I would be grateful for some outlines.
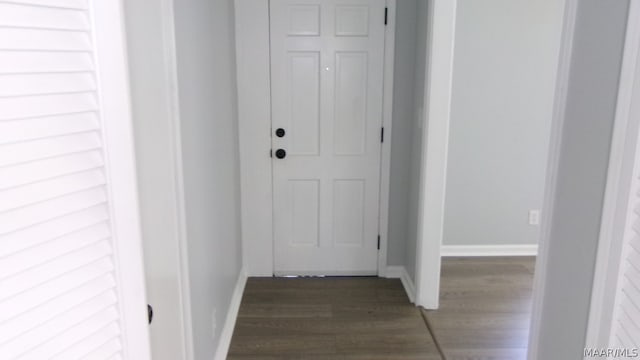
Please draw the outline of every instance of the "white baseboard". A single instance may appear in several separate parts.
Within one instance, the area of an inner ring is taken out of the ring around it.
[[[409,299],[411,303],[415,303],[415,296],[416,292],[414,283],[404,266],[386,266],[386,278],[399,278],[401,281]]]
[[[443,245],[441,248],[441,256],[470,256],[468,257],[477,256],[536,256],[538,252],[538,244],[523,244],[521,245]]]
[[[247,280],[247,274],[244,268],[240,272],[237,281],[231,300],[225,321],[221,332],[217,350],[215,356],[214,360],[226,360],[231,342],[233,333],[241,302]]]

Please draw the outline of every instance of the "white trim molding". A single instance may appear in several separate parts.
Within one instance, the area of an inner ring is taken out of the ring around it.
[[[162,17],[162,34],[164,41],[163,49],[166,63],[165,74],[165,81],[168,85],[166,97],[170,100],[165,105],[169,114],[170,127],[172,135],[170,139],[172,156],[170,160],[171,171],[174,176],[174,192],[176,208],[174,214],[177,226],[175,237],[177,241],[176,250],[178,254],[178,275],[179,299],[181,306],[181,310],[183,354],[185,360],[194,360],[193,337],[193,330],[191,312],[191,298],[187,236],[183,169],[182,158],[182,152],[180,112],[177,64],[177,54],[175,34],[175,27],[174,4],[172,0],[163,0],[160,2]]]
[[[242,249],[243,265],[250,276],[273,276],[273,234],[272,171],[269,153],[271,146],[271,103],[269,21],[269,0],[252,1],[234,0],[235,21],[237,93],[238,105],[238,119],[240,166]]]
[[[429,21],[430,27],[427,39],[426,53],[428,64],[425,86],[425,108],[428,109],[423,128],[422,163],[420,175],[420,192],[418,216],[419,222],[416,257],[416,304],[427,309],[438,309],[439,300],[440,268],[441,258],[440,253],[443,236],[449,133],[450,112],[451,108],[453,63],[454,57],[455,29],[457,0],[433,0],[430,4]]]
[[[271,146],[271,104],[269,22],[269,0],[249,1],[235,0],[236,42],[239,138],[240,143],[242,242],[243,263],[249,276],[272,276],[274,268],[273,263],[273,193],[271,160],[269,153]],[[388,11],[388,23],[385,30],[383,89],[383,122],[385,139],[381,153],[380,178],[380,204],[378,229],[380,237],[380,248],[378,254],[378,274],[383,277],[386,270],[388,238],[388,217],[390,165],[390,143],[392,132],[393,80],[394,72],[395,14],[397,0],[385,0]]]
[[[540,333],[540,325],[545,294],[545,284],[547,263],[549,255],[548,245],[551,229],[556,192],[557,175],[559,163],[560,150],[566,105],[574,37],[578,0],[566,0],[563,18],[563,25],[556,82],[553,116],[550,132],[550,139],[542,210],[541,233],[538,249],[533,286],[533,302],[528,351],[528,359],[534,360],[538,358],[538,352]]]
[[[104,158],[105,184],[109,215],[111,244],[113,248],[112,258],[116,280],[113,286],[117,288],[119,322],[122,333],[122,356],[134,359],[151,359],[150,339],[146,313],[140,310],[146,308],[147,298],[144,275],[142,240],[135,154],[128,61],[125,41],[126,37],[123,3],[93,0],[89,2],[92,41],[95,47],[92,56],[96,66],[94,74],[97,84],[95,92],[99,106],[99,119],[102,138],[102,154]]]
[[[390,192],[391,150],[393,107],[394,65],[395,55],[396,0],[386,0],[388,12],[388,22],[385,31],[384,62],[383,87],[383,124],[385,141],[382,144],[380,172],[379,209],[379,222],[380,248],[378,252],[378,276],[385,277],[387,268],[388,239],[389,200]]]
[[[587,347],[601,348],[609,345],[613,321],[616,288],[618,283],[619,269],[622,257],[625,225],[633,169],[636,158],[639,122],[632,112],[632,107],[639,108],[633,101],[638,101],[638,95],[634,93],[634,84],[640,83],[640,69],[636,68],[640,57],[640,1],[631,1],[629,12],[621,72],[607,179],[594,276],[586,342]]]
[[[445,257],[449,256],[470,257],[493,256],[536,256],[538,252],[538,244],[518,244],[516,245],[443,245],[441,249],[441,256]]]
[[[411,303],[415,303],[415,296],[416,292],[414,283],[404,266],[387,266],[385,273],[387,278],[395,278],[400,279],[407,295]]]
[[[237,319],[246,283],[248,279],[246,270],[242,268],[239,273],[238,277],[230,303],[229,307],[221,333],[218,345],[214,359],[217,360],[225,360],[227,357],[231,342],[233,333]]]

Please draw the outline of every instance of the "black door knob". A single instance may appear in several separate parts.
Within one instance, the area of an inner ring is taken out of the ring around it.
[[[280,149],[276,150],[275,154],[278,159],[282,159],[286,157],[286,151],[283,149]]]
[[[152,306],[148,304],[147,306],[148,316],[148,322],[150,325],[153,319],[153,310]]]
[[[276,136],[281,138],[285,136],[285,130],[282,128],[278,128],[275,132]]]

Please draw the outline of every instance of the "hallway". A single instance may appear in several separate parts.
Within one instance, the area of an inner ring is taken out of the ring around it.
[[[440,355],[430,335],[418,308],[409,302],[400,280],[369,277],[332,277],[328,278],[250,278],[247,283],[229,353],[228,359],[386,359],[407,360],[411,359],[440,360]]]
[[[443,260],[439,311],[420,310],[410,303],[399,280],[368,277],[290,278],[250,278],[245,291],[229,353],[229,359],[420,359],[434,360],[443,358],[451,360],[488,359],[519,360],[526,358],[531,308],[532,286],[535,257],[445,257]]]

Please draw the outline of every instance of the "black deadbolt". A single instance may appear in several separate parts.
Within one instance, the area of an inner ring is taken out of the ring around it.
[[[277,137],[281,137],[285,136],[285,130],[282,128],[278,128],[275,132],[275,133]]]
[[[286,157],[286,151],[283,149],[280,149],[276,150],[275,154],[278,159],[282,159]]]

